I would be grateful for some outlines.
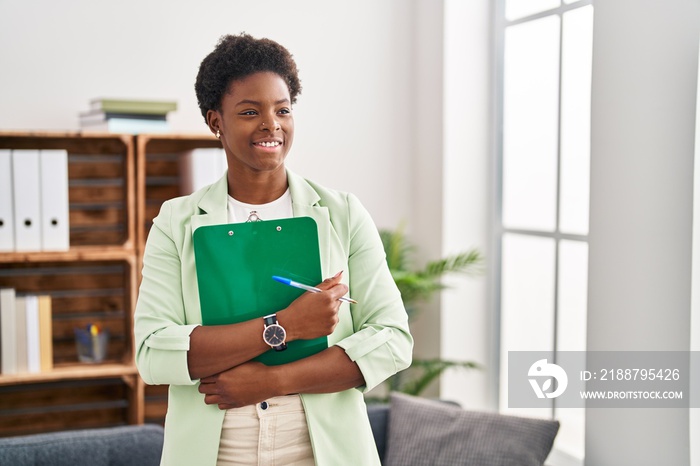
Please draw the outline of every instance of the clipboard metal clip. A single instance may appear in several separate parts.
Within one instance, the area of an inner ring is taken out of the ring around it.
[[[255,222],[262,221],[262,219],[258,216],[257,211],[253,210],[254,211],[251,211],[246,222],[246,223],[251,222]]]

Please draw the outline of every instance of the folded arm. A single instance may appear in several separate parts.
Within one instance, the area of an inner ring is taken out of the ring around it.
[[[199,391],[205,395],[205,403],[216,404],[221,409],[229,409],[257,403],[272,397],[300,393],[332,393],[364,385],[364,379],[358,365],[351,361],[343,349],[335,345],[317,354],[291,363],[277,366],[269,366],[256,362],[248,362],[216,375],[201,379]]]
[[[193,379],[201,378],[217,374],[248,361],[271,349],[262,339],[264,326],[262,317],[238,324],[214,326],[199,326],[190,334],[190,348],[188,352],[188,365],[190,374]],[[347,293],[347,286],[340,283],[342,276],[340,272],[335,276],[326,280],[317,286],[324,291],[320,293],[305,293],[284,309],[276,313],[278,323],[286,330],[288,342],[300,339],[312,339],[329,335],[338,323],[339,298]]]

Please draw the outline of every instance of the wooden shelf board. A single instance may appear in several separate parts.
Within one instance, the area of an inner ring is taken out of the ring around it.
[[[0,375],[0,386],[24,384],[39,383],[58,381],[70,379],[88,379],[133,376],[138,374],[137,370],[134,364],[89,364],[74,364],[56,367],[51,371],[36,373],[28,373],[8,375]]]
[[[110,246],[82,246],[73,248],[68,251],[47,251],[25,252],[16,252],[0,253],[0,263],[35,262],[54,262],[77,261],[98,261],[121,260],[131,261],[136,253],[132,247]]]
[[[176,140],[185,142],[198,141],[203,141],[201,140],[217,142],[218,140],[213,134],[204,132],[195,133],[142,133],[138,134],[138,137],[146,139],[171,140]]]
[[[60,139],[74,138],[78,139],[119,139],[126,142],[133,138],[133,134],[123,133],[99,132],[67,131],[49,130],[39,131],[5,130],[0,130],[0,138],[45,139],[59,138]]]

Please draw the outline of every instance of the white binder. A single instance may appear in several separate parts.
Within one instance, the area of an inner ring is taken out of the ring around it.
[[[40,155],[41,220],[41,249],[48,251],[65,251],[69,249],[69,217],[68,194],[68,158],[66,150],[41,150]]]
[[[15,247],[14,242],[14,223],[13,200],[12,166],[11,151],[8,149],[0,149],[0,252],[9,252],[14,251]]]
[[[219,148],[197,148],[184,154],[181,159],[181,184],[180,188],[182,194],[189,194],[220,179],[224,174],[227,168],[227,163],[224,150]]]
[[[1,352],[0,371],[3,375],[16,374],[18,370],[16,356],[17,327],[16,322],[16,311],[15,306],[16,296],[14,288],[0,288],[0,348]]]
[[[37,251],[41,249],[41,226],[40,203],[40,163],[38,150],[12,150],[12,168],[14,192],[15,236],[15,251]]]
[[[27,372],[32,373],[37,373],[41,371],[39,328],[39,308],[38,297],[35,295],[27,295],[25,298],[26,324],[26,342]]]
[[[15,354],[18,373],[26,373],[28,370],[27,335],[27,297],[23,295],[17,296],[15,301],[16,327]]]

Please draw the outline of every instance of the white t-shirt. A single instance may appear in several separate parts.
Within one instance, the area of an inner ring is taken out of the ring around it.
[[[228,206],[227,210],[229,223],[240,223],[248,221],[266,220],[270,220],[293,217],[292,201],[289,187],[282,196],[272,202],[260,205],[248,204],[239,201],[228,195]]]

